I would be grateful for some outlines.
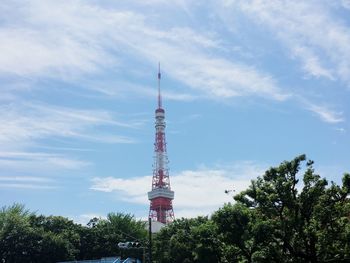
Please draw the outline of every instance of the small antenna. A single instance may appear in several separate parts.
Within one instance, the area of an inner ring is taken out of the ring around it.
[[[158,108],[162,108],[162,102],[161,98],[160,83],[161,78],[160,67],[160,63],[159,61],[158,70]]]

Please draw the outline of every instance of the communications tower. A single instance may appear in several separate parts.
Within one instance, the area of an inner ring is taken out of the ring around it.
[[[174,191],[171,190],[170,184],[167,152],[166,148],[165,129],[166,126],[165,121],[165,111],[162,107],[162,99],[160,89],[160,79],[161,81],[160,65],[159,64],[158,77],[158,107],[155,111],[155,126],[156,132],[155,136],[154,151],[155,152],[153,168],[152,189],[148,194],[148,198],[150,201],[150,205],[149,216],[152,221],[157,221],[166,224],[174,220],[174,215],[172,201],[174,198]]]

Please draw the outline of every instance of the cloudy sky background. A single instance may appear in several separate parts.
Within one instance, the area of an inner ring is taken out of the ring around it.
[[[154,110],[156,106],[156,75],[159,60],[162,68],[162,88],[167,125],[166,131],[172,188],[175,192],[174,209],[176,217],[209,214],[224,203],[232,200],[231,196],[224,193],[225,189],[242,190],[248,186],[250,180],[263,173],[265,169],[303,153],[316,162],[317,173],[339,183],[343,173],[350,171],[349,115],[350,63],[350,1],[260,1],[256,0],[174,1],[155,0],[141,1],[14,0],[0,2],[0,201],[1,207],[18,202],[39,213],[67,216],[83,223],[93,216],[104,216],[109,212],[122,212],[134,214],[137,218],[146,218],[148,211],[147,193],[151,186],[154,133]]]

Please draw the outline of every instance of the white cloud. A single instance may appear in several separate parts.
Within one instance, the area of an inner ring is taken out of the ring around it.
[[[262,174],[264,170],[261,166],[251,162],[244,162],[230,166],[225,166],[221,168],[210,169],[206,168],[195,170],[189,170],[170,175],[172,190],[176,191],[173,203],[176,217],[190,217],[200,215],[205,215],[209,214],[217,209],[225,203],[233,201],[232,196],[225,194],[225,190],[232,189],[237,193],[247,188],[251,180]],[[147,205],[149,202],[147,198],[147,193],[151,188],[151,176],[146,176],[128,179],[108,177],[102,178],[93,178],[91,189],[96,191],[111,192],[115,191],[123,201],[133,203]]]
[[[145,97],[146,96],[152,98],[156,98],[158,94],[158,90],[153,87],[149,87],[142,85],[135,84],[126,82],[116,82],[114,83],[110,83],[106,85],[92,85],[88,88],[90,88],[108,96],[123,97],[130,95],[134,97],[137,96]],[[175,92],[170,90],[162,89],[162,97],[168,101],[172,100],[175,101],[191,101],[195,100],[198,96],[197,97],[192,94],[181,91],[182,92]]]
[[[28,183],[0,183],[0,188],[15,188],[24,189],[28,189],[35,190],[33,189],[40,190],[53,189],[57,188],[55,186],[47,185],[30,184]]]
[[[134,141],[126,136],[122,136],[107,134],[101,134],[101,132],[96,131],[96,127],[107,125],[112,127],[129,128],[139,127],[139,123],[117,121],[110,112],[99,110],[80,110],[61,107],[57,107],[46,105],[38,105],[18,102],[16,105],[5,105],[1,107],[0,114],[0,132],[0,144],[23,144],[37,140],[50,137],[61,137],[117,143],[130,143]]]
[[[57,187],[53,185],[54,181],[51,179],[46,178],[42,177],[26,176],[0,176],[0,188],[10,188],[31,189],[53,189]]]
[[[76,170],[87,167],[92,164],[91,163],[73,158],[60,154],[49,153],[39,152],[16,152],[2,151],[0,154],[0,173],[5,174],[10,172],[13,173],[31,173],[35,172],[41,174],[43,174],[49,171],[52,173],[56,172],[59,168],[60,171],[65,170]],[[13,176],[13,179],[19,180],[21,178],[24,180],[31,180],[38,177],[27,177],[29,176],[21,177]]]
[[[138,203],[147,203],[147,197],[145,200],[145,196],[149,190],[151,183],[151,176],[145,176],[143,177],[138,177],[130,179],[117,178],[111,177],[102,177],[104,178],[97,177],[92,180],[93,184],[91,187],[92,190],[107,192],[118,191],[127,196],[125,201],[130,201]],[[130,200],[130,196],[132,197]]]
[[[57,74],[62,78],[66,78],[74,73],[95,71],[98,69],[95,64],[101,59],[95,51],[92,51],[71,39],[57,39],[53,36],[48,36],[42,35],[40,31],[35,31],[19,29],[13,29],[9,30],[1,30],[0,33],[1,42],[0,47],[3,52],[0,58],[0,72],[26,76],[30,75],[45,74],[48,76]],[[44,37],[53,38],[48,40]]]
[[[52,180],[52,179],[41,177],[22,176],[0,176],[0,181],[8,181],[25,182],[39,182],[37,183],[44,182],[51,182]]]
[[[56,75],[63,79],[75,74],[86,72],[92,72],[98,70],[98,66],[105,64],[111,63],[111,58],[99,45],[94,39],[97,35],[96,26],[103,26],[100,24],[93,25],[94,19],[98,19],[99,15],[104,16],[97,9],[81,4],[80,6],[79,1],[71,1],[68,3],[53,1],[34,1],[28,1],[24,4],[20,3],[21,8],[18,7],[19,2],[13,1],[12,5],[8,4],[1,4],[7,6],[7,14],[5,20],[4,26],[0,28],[0,36],[3,40],[0,44],[2,52],[0,58],[0,72],[11,73],[19,75]],[[13,17],[19,18],[13,21]]]
[[[337,123],[344,122],[344,118],[342,112],[337,112],[328,108],[324,106],[317,105],[309,103],[306,108],[316,114],[319,118],[325,122],[334,124]]]
[[[335,130],[341,133],[346,133],[346,130],[345,129],[341,127],[337,127],[336,129],[335,127]]]
[[[288,95],[280,89],[271,76],[252,67],[247,66],[219,56],[214,57],[208,56],[208,51],[220,49],[220,39],[207,35],[201,34],[187,27],[174,27],[162,30],[151,25],[146,16],[132,11],[118,11],[114,9],[107,9],[78,0],[70,1],[40,1],[32,0],[17,9],[15,4],[9,9],[13,17],[21,17],[16,21],[10,18],[0,30],[0,36],[6,40],[1,43],[1,49],[7,51],[0,54],[0,72],[22,75],[42,75],[56,77],[63,79],[72,78],[82,73],[92,73],[114,63],[114,69],[116,62],[126,56],[138,61],[143,58],[151,63],[161,60],[167,63],[166,69],[172,77],[196,90],[217,98],[228,98],[236,96],[262,96],[278,100],[284,100]]]
[[[347,9],[350,9],[350,0],[341,0],[342,6]]]
[[[322,76],[331,79],[337,78],[350,83],[350,28],[338,17],[333,15],[329,9],[318,1],[266,1],[252,0],[250,1],[233,1],[230,3],[225,2],[226,6],[229,5],[231,9],[237,7],[252,19],[258,23],[268,27],[282,42],[290,51],[293,56],[297,55],[301,62],[304,70],[309,74],[318,77]]]
[[[332,73],[329,69],[324,68],[320,63],[320,61],[319,57],[311,53],[313,51],[305,47],[295,47],[294,50],[293,54],[297,57],[301,58],[302,59],[304,64],[303,68],[306,72],[312,76],[319,77],[325,77],[331,80],[335,80],[335,79]]]
[[[163,55],[170,64],[166,68],[170,75],[183,82],[190,87],[204,93],[209,98],[230,98],[240,96],[259,96],[281,101],[285,100],[291,95],[286,92],[283,92],[278,86],[272,76],[262,73],[251,67],[234,63],[224,59],[209,58],[201,54],[193,54],[190,56],[186,53],[173,51],[169,50],[170,52],[165,51]],[[167,55],[165,53],[174,55],[173,56]]]
[[[173,78],[185,84],[192,89],[205,95],[210,98],[229,98],[239,96],[260,96],[276,100],[284,100],[288,98],[289,94],[280,89],[273,77],[252,67],[217,56],[208,56],[208,46],[214,48],[221,48],[209,40],[204,41],[202,36],[198,36],[198,33],[191,31],[191,37],[187,37],[189,29],[185,28],[175,30],[177,35],[176,40],[171,36],[172,32],[157,31],[154,29],[150,30],[144,25],[138,25],[143,29],[142,36],[142,45],[138,45],[140,40],[138,34],[127,36],[129,41],[129,46],[139,54],[149,61],[156,61],[163,60],[167,62],[162,64],[162,69]],[[207,42],[211,43],[210,46]]]
[[[4,23],[0,28],[0,36],[2,35],[1,49],[7,51],[0,54],[0,72],[28,76],[49,76],[62,79],[78,77],[80,74],[97,72],[111,66],[115,69],[117,64],[126,63],[125,59],[155,64],[155,61],[164,61],[162,68],[165,74],[191,88],[189,92],[164,92],[164,98],[176,100],[189,101],[199,97],[205,97],[211,99],[224,99],[241,96],[258,96],[280,101],[290,98],[292,94],[281,89],[273,76],[254,67],[243,64],[230,57],[220,55],[222,41],[218,35],[196,31],[188,26],[163,28],[152,23],[152,19],[145,15],[129,8],[115,9],[108,9],[98,5],[77,0],[69,1],[44,1],[30,0],[17,9],[19,2],[15,1],[11,4],[0,4],[0,8],[5,11]],[[275,1],[263,2],[262,1],[223,1],[224,8],[229,10],[236,7],[256,21],[270,28],[289,50],[292,56],[301,60],[302,67],[310,76],[327,78],[333,80],[340,78],[350,81],[350,30],[334,18],[320,6],[302,2],[293,2]],[[105,112],[92,112],[91,116],[86,110],[77,111],[73,113],[63,112],[72,121],[67,127],[61,123],[48,123],[34,127],[38,132],[35,136],[63,136],[91,140],[118,143],[131,143],[133,139],[122,136],[80,132],[101,124],[120,125],[131,125],[124,123],[117,123]],[[107,95],[121,96],[131,92],[143,95],[154,96],[155,91],[146,87],[135,86],[131,83],[122,83],[115,85],[85,85]],[[13,121],[9,127],[17,131],[20,138],[34,136],[26,129],[20,130]],[[57,111],[52,110],[47,115],[52,114],[57,118],[62,119]],[[8,137],[15,133],[5,133],[0,138]],[[17,121],[26,123],[27,115]],[[56,131],[46,129],[46,124],[53,127]],[[20,17],[15,22],[12,17]],[[77,126],[73,120],[79,120]],[[181,0],[178,5],[184,6]],[[325,121],[331,118],[322,117]],[[117,66],[117,71],[123,69]]]
[[[10,103],[0,107],[0,145],[2,150],[0,153],[0,173],[12,173],[30,171],[34,171],[40,174],[47,172],[54,173],[58,170],[75,170],[85,168],[91,164],[91,163],[66,153],[56,153],[58,149],[46,149],[44,153],[33,149],[45,144],[45,140],[49,139],[64,140],[68,141],[72,139],[91,142],[112,143],[134,143],[135,139],[120,134],[126,132],[126,130],[142,128],[143,123],[135,118],[126,121],[117,119],[117,114],[102,110],[87,110],[59,107],[43,104],[27,103],[17,100],[16,104]],[[108,131],[104,128],[109,127]]]

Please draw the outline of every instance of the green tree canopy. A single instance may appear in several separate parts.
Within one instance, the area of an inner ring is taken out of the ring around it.
[[[162,229],[155,237],[154,246],[154,257],[157,262],[161,263],[176,262],[174,263],[191,262],[219,262],[219,242],[216,236],[215,226],[212,221],[205,217],[197,217],[199,218],[188,219],[182,218],[176,220]]]
[[[269,246],[279,249],[279,253],[286,262],[348,262],[350,258],[350,234],[349,230],[350,218],[349,200],[350,186],[350,174],[344,174],[342,186],[338,186],[333,181],[329,187],[327,180],[315,173],[313,166],[313,161],[307,160],[305,155],[301,155],[289,162],[285,161],[280,166],[271,168],[262,176],[253,181],[247,190],[242,192],[234,197],[237,202],[252,210],[258,219],[256,223],[266,222],[272,227],[266,234],[269,241],[264,247]],[[298,175],[301,169],[305,170],[303,175]],[[298,184],[300,179],[303,180],[303,185]]]
[[[83,226],[61,216],[48,216],[38,215],[25,209],[23,205],[17,204],[7,207],[3,207],[0,211],[0,261],[13,263],[26,262],[54,262],[71,260],[92,259],[99,259],[103,257],[121,255],[117,244],[122,241],[137,239],[142,240],[146,239],[147,233],[143,222],[137,220],[132,216],[128,214],[116,213],[110,213],[105,219],[92,218],[87,226]],[[140,257],[141,252],[138,250],[130,250],[128,256]]]
[[[305,155],[301,155],[290,161],[285,161],[278,166],[270,168],[265,174],[252,181],[248,188],[234,197],[235,204],[226,204],[214,213],[211,218],[180,219],[162,229],[156,237],[155,246],[155,257],[159,263],[172,262],[263,262],[267,263],[278,262],[312,263],[325,262],[350,262],[350,174],[344,174],[341,186],[326,180],[314,172],[313,161],[307,160]]]

